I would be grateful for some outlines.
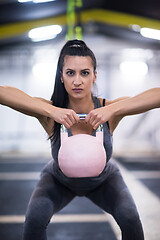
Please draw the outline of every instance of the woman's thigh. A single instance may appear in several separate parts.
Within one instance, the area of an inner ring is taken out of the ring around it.
[[[137,212],[135,204],[130,192],[127,187],[126,183],[125,183],[121,174],[118,168],[115,164],[111,164],[110,168],[110,172],[106,180],[96,189],[87,195],[87,197],[100,207],[105,211],[111,214],[115,217],[118,218],[119,213],[121,215],[119,216],[131,214],[131,212],[129,211],[133,210],[135,212]]]
[[[70,202],[75,196],[75,194],[73,193],[67,188],[60,183],[59,182],[51,173],[46,170],[48,169],[44,169],[41,175],[41,177],[33,193],[29,202],[27,210],[26,217],[32,219],[32,218],[38,222],[39,221],[43,221],[47,224],[54,213],[58,212],[60,210]],[[45,223],[40,223],[43,224]]]
[[[132,197],[122,177],[120,172],[116,166],[115,169],[113,164],[113,171],[110,171],[110,174],[104,183],[98,188],[94,191],[88,194],[87,197],[104,210],[112,215],[118,224],[122,232],[122,239],[125,240],[144,240],[144,237],[142,225],[137,210],[136,206]]]

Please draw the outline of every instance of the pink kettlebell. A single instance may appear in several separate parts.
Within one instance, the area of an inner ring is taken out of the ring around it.
[[[65,127],[62,124],[61,131],[61,146],[59,150],[58,157],[59,166],[62,172],[68,177],[74,177],[78,178],[83,177],[95,177],[99,175],[103,170],[106,164],[106,153],[103,144],[103,131],[102,127],[98,127],[100,128],[96,131],[96,137],[91,135],[85,134],[79,134],[68,137],[68,133]]]

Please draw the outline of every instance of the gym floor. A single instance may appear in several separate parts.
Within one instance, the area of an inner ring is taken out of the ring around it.
[[[38,180],[41,170],[47,161],[50,160],[48,156],[44,157],[35,156],[33,157],[17,155],[19,156],[11,156],[3,155],[5,156],[0,156],[0,238],[3,240],[21,240],[22,238],[23,225],[26,208],[32,192]],[[160,230],[160,199],[160,157],[158,156],[134,157],[125,156],[121,157],[115,157],[113,161],[117,162],[121,170],[123,176],[134,198],[142,220],[145,234],[145,240],[159,240]],[[117,240],[121,239],[119,229],[112,217],[104,212],[85,197],[76,197],[73,201],[57,214],[52,219],[47,232],[48,240],[76,240],[85,239],[100,240],[102,239]]]

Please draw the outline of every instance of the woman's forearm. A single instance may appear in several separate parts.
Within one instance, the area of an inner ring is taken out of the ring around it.
[[[160,106],[160,88],[153,88],[151,89],[146,91],[133,97],[127,99],[116,103],[115,104],[114,108],[115,108],[116,115],[119,115],[124,116],[137,114],[142,113],[155,108],[159,108]]]
[[[28,115],[36,117],[41,116],[45,116],[49,117],[51,111],[53,112],[55,107],[52,105],[37,98],[32,97],[20,90],[16,88],[8,86],[0,86],[0,104],[4,105],[23,113]]]

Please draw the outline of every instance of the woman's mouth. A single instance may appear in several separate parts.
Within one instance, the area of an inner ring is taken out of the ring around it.
[[[79,93],[83,91],[84,90],[79,88],[75,88],[71,90],[74,91],[72,92]]]

